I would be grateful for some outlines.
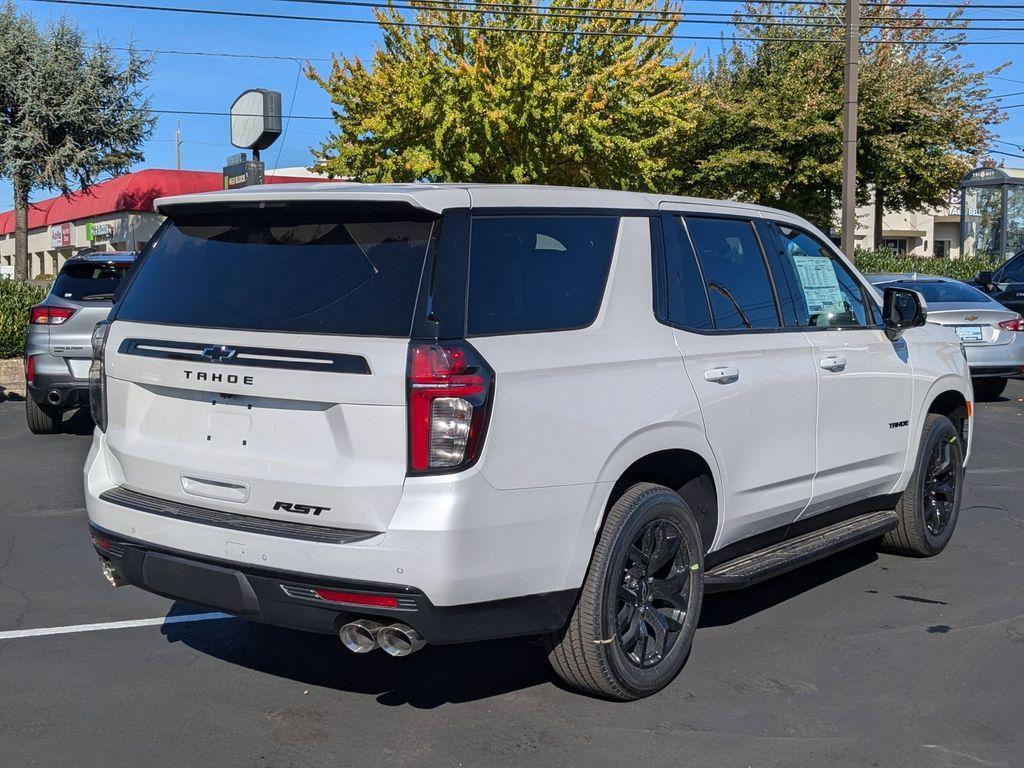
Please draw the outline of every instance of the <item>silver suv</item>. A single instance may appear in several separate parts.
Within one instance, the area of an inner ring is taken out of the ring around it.
[[[25,354],[25,366],[27,390],[26,415],[29,428],[34,434],[52,434],[60,430],[63,412],[80,407],[88,407],[88,376],[91,359],[91,336],[96,323],[105,319],[112,305],[114,294],[122,278],[134,261],[134,252],[85,252],[68,259],[60,271],[49,293],[41,303],[31,308]]]

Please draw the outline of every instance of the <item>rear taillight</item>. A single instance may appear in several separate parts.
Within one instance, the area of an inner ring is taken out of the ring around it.
[[[25,368],[26,382],[30,385],[34,385],[35,367],[35,358],[38,356],[30,356],[26,358]]]
[[[1014,319],[1004,321],[997,323],[1000,329],[1013,331],[1024,332],[1024,318],[1019,317]]]
[[[108,321],[101,321],[96,326],[92,334],[92,360],[89,371],[89,385],[90,407],[91,414],[96,425],[101,431],[106,431],[107,423],[107,407],[106,382],[104,356],[109,323]]]
[[[75,313],[76,309],[61,307],[39,306],[33,306],[30,310],[30,324],[37,325],[59,325],[65,322]]]
[[[491,369],[475,349],[466,342],[444,343],[423,343],[413,341],[410,346],[408,369],[409,466],[411,474],[461,470],[472,464],[479,455],[487,425],[493,393],[494,376]]]

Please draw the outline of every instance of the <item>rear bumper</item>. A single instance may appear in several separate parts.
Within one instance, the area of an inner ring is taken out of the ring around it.
[[[967,359],[971,374],[973,378],[988,377],[1019,377],[1024,375],[1024,332],[1010,332],[1012,340],[1008,343],[1000,344],[991,344],[965,345]]]
[[[34,378],[31,384],[26,383],[28,394],[36,403],[53,405],[65,409],[89,406],[89,380],[76,378],[71,374],[64,359],[45,353],[31,352],[35,358],[35,369]],[[52,393],[56,393],[60,403],[53,403],[51,397]]]
[[[201,558],[139,542],[92,525],[90,529],[98,555],[110,561],[127,583],[167,597],[230,613],[255,621],[316,633],[336,634],[343,624],[356,618],[371,617],[383,623],[402,622],[416,629],[429,644],[447,644],[553,632],[563,627],[576,600],[576,589],[459,606],[436,607],[420,590],[407,586],[331,579],[309,574],[243,566],[226,561]],[[329,602],[317,595],[317,589],[392,599],[399,607],[382,607]]]

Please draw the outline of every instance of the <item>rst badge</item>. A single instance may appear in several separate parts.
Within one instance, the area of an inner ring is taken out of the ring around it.
[[[278,511],[284,511],[302,514],[310,514],[314,516],[318,516],[323,512],[330,511],[330,507],[317,506],[305,504],[278,501],[273,505],[273,510]]]

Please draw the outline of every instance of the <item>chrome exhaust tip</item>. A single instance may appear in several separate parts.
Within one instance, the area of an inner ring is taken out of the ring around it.
[[[60,405],[62,401],[63,397],[59,390],[50,390],[47,395],[47,401],[52,405]]]
[[[378,634],[382,626],[380,623],[365,619],[361,619],[346,624],[339,630],[339,637],[345,648],[354,653],[367,653],[379,647]]]
[[[377,640],[381,648],[390,655],[396,657],[402,657],[407,656],[417,651],[427,644],[417,631],[404,624],[395,624],[381,628],[377,634]]]
[[[101,569],[104,577],[111,586],[115,588],[125,586],[127,582],[110,561],[101,557]]]

